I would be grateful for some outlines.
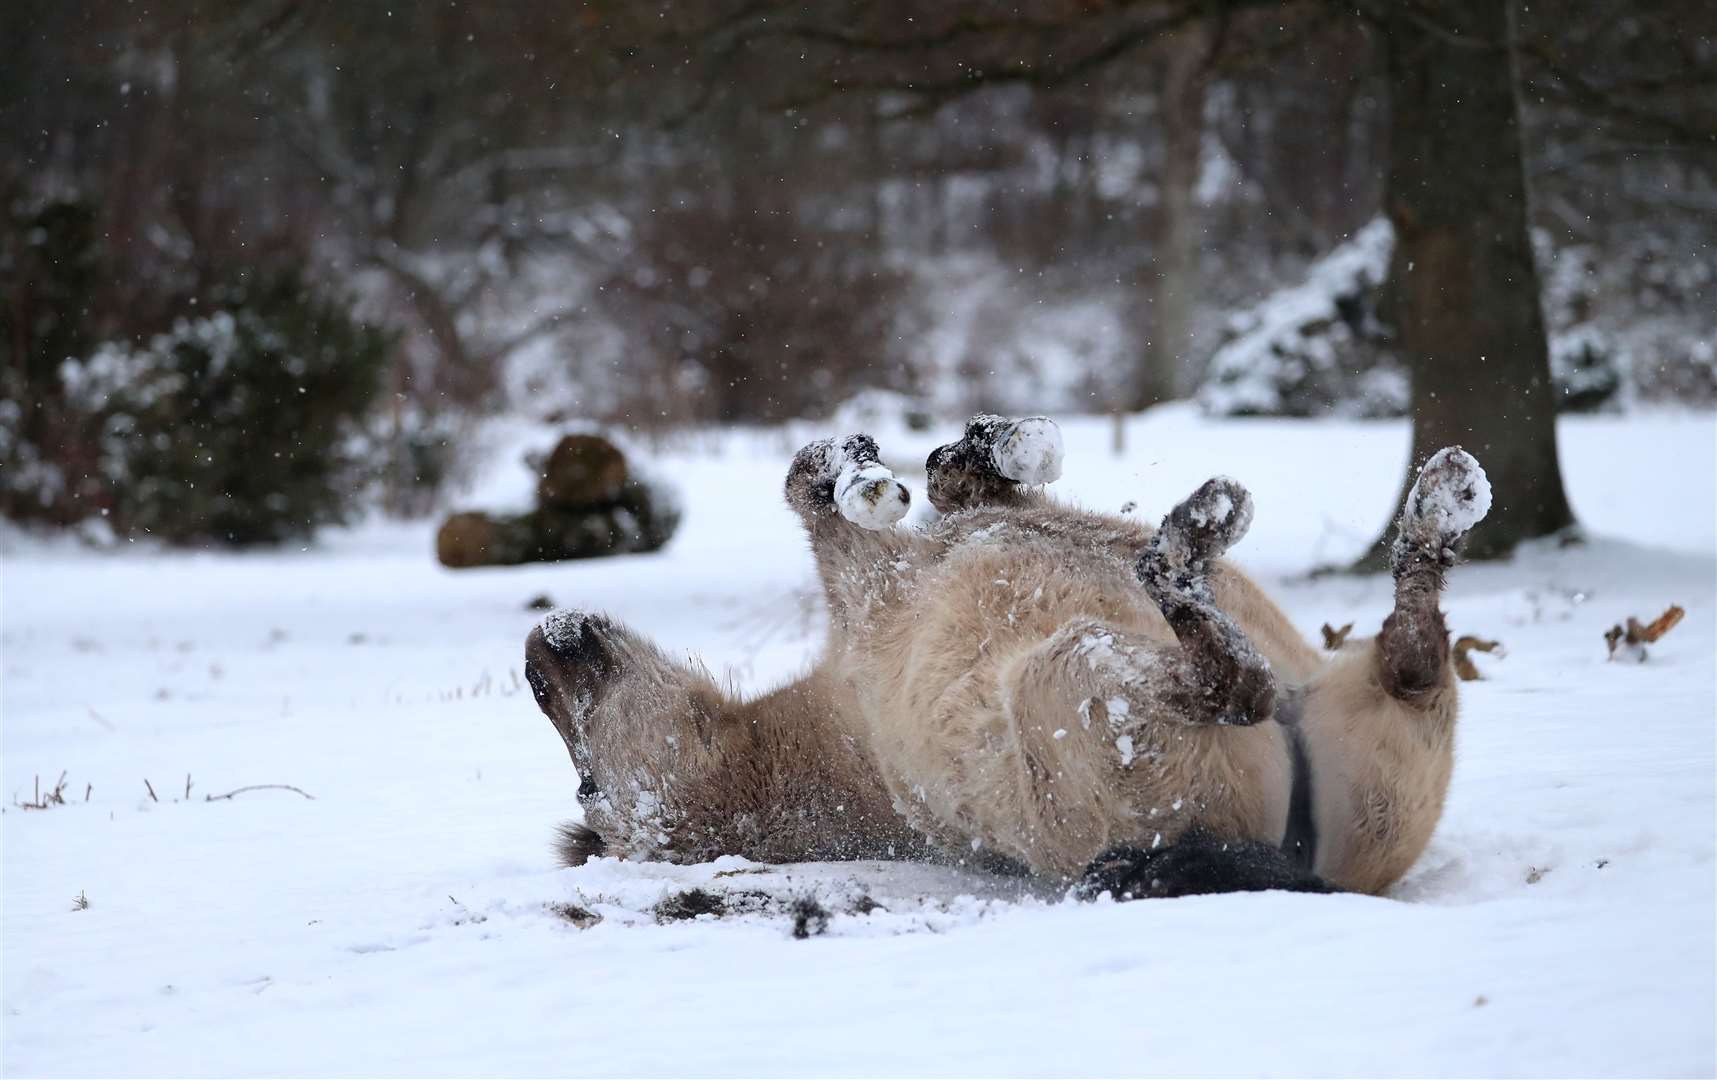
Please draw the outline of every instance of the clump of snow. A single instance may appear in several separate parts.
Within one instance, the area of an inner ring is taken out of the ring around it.
[[[904,517],[910,508],[910,494],[907,488],[897,480],[891,470],[877,462],[863,463],[844,458],[835,480],[834,497],[841,516],[859,527],[875,531],[890,528]]]
[[[1233,511],[1233,501],[1225,494],[1220,494],[1210,506],[1196,509],[1193,516],[1194,521],[1203,524],[1224,521]]]
[[[1492,504],[1492,488],[1480,463],[1462,448],[1455,446],[1437,451],[1424,465],[1405,503],[1412,519],[1404,524],[1403,532],[1423,537],[1425,542],[1446,544],[1468,532],[1488,514]]]
[[[1221,529],[1226,537],[1225,547],[1239,542],[1250,530],[1254,514],[1254,503],[1247,489],[1235,479],[1225,476],[1218,476],[1207,482],[1211,492],[1201,499],[1196,496],[1190,508],[1190,518],[1196,526]]]
[[[1135,746],[1133,738],[1129,735],[1124,734],[1116,737],[1114,744],[1120,756],[1120,762],[1123,768],[1130,767],[1135,759]]]
[[[558,652],[562,652],[575,646],[588,617],[585,612],[572,608],[562,608],[549,613],[539,624],[547,644]]]
[[[1388,336],[1375,311],[1377,289],[1387,277],[1394,242],[1393,231],[1386,219],[1378,218],[1310,266],[1304,282],[1281,290],[1231,319],[1223,342],[1210,359],[1206,380],[1197,397],[1207,413],[1225,416],[1268,415],[1310,416],[1333,412],[1367,416],[1398,415],[1406,408],[1405,380],[1398,362],[1382,347]],[[1397,377],[1372,375],[1380,369]]]
[[[991,446],[992,461],[1002,476],[1028,486],[1035,486],[1053,482],[1061,476],[1064,453],[1063,441],[1059,427],[1049,418],[1040,416],[1024,418],[1014,422],[1006,434]]]

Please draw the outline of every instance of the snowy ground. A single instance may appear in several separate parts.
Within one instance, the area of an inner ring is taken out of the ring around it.
[[[1507,658],[1478,657],[1486,680],[1468,685],[1449,811],[1429,852],[1391,899],[1270,894],[1090,905],[950,870],[872,865],[763,868],[732,860],[694,869],[602,862],[557,871],[548,853],[551,823],[577,813],[567,755],[520,680],[531,596],[607,611],[759,689],[794,674],[821,634],[805,548],[777,495],[786,458],[805,432],[745,432],[704,439],[659,461],[684,490],[688,524],[665,553],[592,563],[451,574],[432,564],[429,527],[373,527],[331,535],[310,551],[244,556],[87,551],[9,537],[3,567],[4,1072],[8,1075],[1069,1074],[1711,1075],[1716,1068],[1714,715],[1717,711],[1717,425],[1708,414],[1565,420],[1565,464],[1575,504],[1597,541],[1456,572],[1446,605],[1453,629],[1502,639]],[[1172,408],[1131,421],[1118,459],[1108,420],[1067,423],[1066,495],[1155,517],[1212,472],[1236,474],[1256,492],[1257,524],[1236,555],[1270,581],[1301,628],[1380,621],[1389,597],[1382,579],[1295,580],[1308,567],[1352,554],[1391,513],[1408,443],[1401,423],[1207,422]],[[1604,663],[1603,630],[1627,616],[1653,617],[1673,601],[1689,613],[1642,667]],[[695,887],[729,895],[727,917],[658,921],[654,907]],[[795,940],[788,903],[812,893],[834,912],[826,934]],[[921,461],[931,437],[882,433],[886,458]],[[16,806],[63,772],[66,805],[31,811]],[[292,784],[315,798],[273,788],[204,799],[252,784]],[[582,930],[568,904],[603,918]],[[511,497],[496,480],[478,500]]]

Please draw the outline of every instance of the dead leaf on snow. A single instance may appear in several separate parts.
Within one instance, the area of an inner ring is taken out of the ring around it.
[[[1631,616],[1628,621],[1628,631],[1630,636],[1635,634],[1647,643],[1656,642],[1683,619],[1686,611],[1678,605],[1671,605],[1668,609],[1650,623],[1642,627]]]
[[[1610,660],[1621,659],[1642,663],[1647,657],[1645,644],[1657,642],[1683,619],[1685,612],[1682,607],[1673,604],[1649,624],[1641,624],[1633,615],[1627,618],[1625,624],[1613,626],[1604,635]]]
[[[1327,621],[1321,628],[1325,650],[1334,651],[1340,649],[1353,629],[1354,625],[1351,621],[1339,629],[1333,629]]]
[[[1482,677],[1470,654],[1475,651],[1493,653],[1499,657],[1505,657],[1507,652],[1500,642],[1480,638],[1473,635],[1462,635],[1453,645],[1453,662],[1458,677],[1464,681],[1479,681]]]

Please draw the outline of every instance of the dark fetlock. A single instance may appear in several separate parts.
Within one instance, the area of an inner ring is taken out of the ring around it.
[[[1058,427],[1046,417],[1010,418],[987,414],[972,416],[960,441],[936,448],[927,458],[928,494],[933,505],[945,514],[977,506],[1010,505],[1023,499],[1025,489],[1055,481],[1060,475],[1063,450]]]
[[[1227,477],[1212,478],[1168,514],[1134,567],[1139,580],[1175,634],[1193,671],[1194,692],[1182,705],[1187,717],[1194,722],[1253,724],[1269,719],[1274,713],[1275,681],[1269,666],[1236,623],[1216,606],[1208,576],[1215,561],[1246,534],[1252,519],[1252,498],[1243,486]]]

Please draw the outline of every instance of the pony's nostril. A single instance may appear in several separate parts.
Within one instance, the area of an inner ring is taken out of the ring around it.
[[[598,789],[594,779],[587,775],[582,777],[577,793],[577,797],[581,800],[593,798],[598,794]]]

